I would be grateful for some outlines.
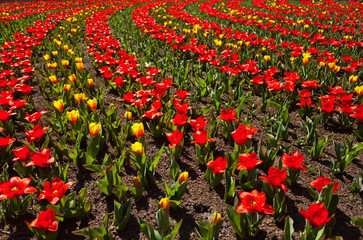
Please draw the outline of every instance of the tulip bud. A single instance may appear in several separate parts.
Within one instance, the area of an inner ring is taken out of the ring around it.
[[[363,85],[355,87],[355,89],[354,89],[357,94],[358,95],[362,95],[363,93]]]
[[[358,78],[358,76],[351,75],[350,77],[349,75],[349,82],[352,83],[357,82]]]
[[[140,139],[144,134],[144,127],[143,123],[136,123],[134,124],[133,124],[132,128],[131,126],[132,131],[136,137]]]
[[[135,187],[138,188],[140,184],[140,181],[138,177],[134,177],[133,180]]]
[[[188,172],[185,172],[181,173],[181,174],[178,179],[178,183],[181,184],[183,182],[187,182],[188,181],[189,173]]]
[[[45,61],[49,61],[50,59],[50,57],[47,53],[45,56],[44,54],[44,59]]]
[[[87,101],[87,103],[88,105],[91,110],[91,111],[95,111],[97,108],[97,99],[92,99],[91,101],[91,99]]]
[[[73,83],[77,80],[75,75],[73,73],[72,75],[68,76],[69,81],[71,81]]]
[[[76,67],[78,71],[83,71],[84,70],[84,66],[83,63],[76,63]]]
[[[140,155],[144,154],[143,153],[143,147],[142,143],[138,142],[135,142],[135,143],[131,145],[131,147],[132,151]]]
[[[265,61],[267,62],[271,60],[271,59],[270,55],[265,55],[264,58]]]
[[[71,88],[71,85],[67,84],[65,84],[64,87],[64,89],[66,92],[70,92]]]
[[[218,224],[222,219],[221,214],[219,213],[213,213],[213,217],[211,223],[212,226],[213,224],[214,223],[215,225]],[[215,221],[215,224],[214,222]]]
[[[53,75],[51,76],[48,77],[48,78],[53,84],[57,84],[58,82],[57,77]]]
[[[162,198],[159,203],[159,206],[164,209],[169,210],[170,208],[170,203],[168,198]]]
[[[61,62],[63,66],[68,66],[69,65],[69,61],[67,60],[62,60]]]
[[[74,124],[76,124],[77,121],[79,117],[80,117],[79,112],[78,110],[72,110],[71,112],[67,112],[67,116],[70,121]]]
[[[127,113],[126,111],[124,117],[129,120],[133,119],[132,118],[132,113],[127,111]]]
[[[54,56],[58,56],[58,51],[52,51],[52,53]]]
[[[101,124],[97,123],[93,123],[93,122],[89,124],[89,131],[91,138],[93,138],[98,135],[99,131],[101,127]]]
[[[94,83],[93,79],[87,79],[87,82],[90,87],[91,87],[95,84]]]
[[[63,48],[66,52],[69,48],[68,45],[64,45]]]

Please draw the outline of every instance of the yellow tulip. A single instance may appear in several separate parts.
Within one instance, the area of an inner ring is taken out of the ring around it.
[[[350,77],[349,75],[349,82],[352,83],[357,82],[358,78],[358,76],[351,75]]]
[[[271,60],[271,59],[270,55],[265,55],[264,58],[265,61],[267,62]]]
[[[213,217],[211,223],[212,226],[214,224],[215,225],[219,223],[222,219],[221,214],[219,213],[213,213]]]
[[[64,85],[64,90],[68,92],[70,92],[71,88],[71,85],[67,84]]]
[[[76,80],[76,78],[75,74],[71,74],[73,75],[68,76],[69,82],[70,80],[73,84]]]
[[[45,56],[44,54],[44,59],[45,61],[49,61],[50,59],[50,57],[47,53]]]
[[[363,85],[355,87],[355,89],[354,89],[357,94],[358,95],[362,95],[363,93]]]
[[[74,124],[76,124],[77,120],[79,119],[80,115],[78,110],[72,110],[71,112],[67,112],[67,116],[70,121]]]
[[[144,134],[144,127],[143,123],[137,123],[133,124],[131,128],[132,130],[132,131],[136,137],[140,139]]]
[[[187,182],[188,181],[189,173],[188,172],[184,172],[179,176],[178,181],[178,183],[181,184],[183,182]]]
[[[94,83],[93,79],[87,79],[87,82],[90,87],[91,87],[95,84]]]
[[[62,60],[61,62],[63,66],[68,66],[69,65],[69,61],[67,60]]]
[[[84,66],[82,62],[80,63],[76,63],[76,66],[77,70],[82,71],[84,70]]]
[[[125,111],[124,117],[129,120],[133,119],[132,118],[132,113],[127,111],[126,113]]]
[[[140,155],[144,154],[143,153],[143,147],[142,143],[138,142],[135,142],[135,143],[131,145],[131,150],[136,153]]]
[[[74,97],[78,104],[81,102],[79,101],[87,101],[87,98],[84,93],[78,93],[74,95]]]
[[[168,198],[162,198],[159,202],[159,206],[164,209],[169,210],[170,208],[170,203]]]
[[[97,99],[91,99],[87,101],[87,103],[89,107],[91,110],[91,111],[95,111],[97,108]]]
[[[99,131],[101,127],[101,124],[97,123],[93,123],[93,122],[89,124],[89,131],[91,138],[92,138],[98,135]]]
[[[48,78],[53,84],[57,84],[58,82],[57,77],[54,75],[50,76]]]
[[[60,99],[58,100],[53,102],[53,104],[57,111],[62,112],[64,108],[64,104],[62,99]]]

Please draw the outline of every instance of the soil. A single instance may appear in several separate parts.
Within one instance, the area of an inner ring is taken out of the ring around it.
[[[96,181],[102,179],[101,175],[85,170],[79,170],[75,164],[71,163],[68,172],[68,181],[75,181],[69,191],[78,191],[84,187],[88,188],[87,200],[92,202],[92,212],[86,219],[63,222],[59,222],[58,239],[83,239],[85,238],[73,235],[72,231],[86,227],[102,227],[105,213],[109,211],[109,229],[113,235],[114,239],[146,239],[139,227],[138,217],[142,218],[156,227],[157,225],[155,214],[157,209],[158,201],[166,195],[164,181],[170,184],[169,170],[170,162],[164,151],[156,170],[157,184],[145,189],[142,199],[135,200],[129,191],[126,198],[133,200],[132,209],[127,228],[121,232],[117,232],[113,224],[113,199],[106,197],[96,185]],[[202,221],[211,220],[213,212],[221,213],[225,220],[220,230],[219,239],[240,239],[235,233],[228,219],[224,199],[224,181],[216,190],[211,190],[204,176],[206,168],[198,164],[196,157],[195,147],[188,135],[185,133],[184,148],[179,163],[181,170],[189,172],[189,177],[187,191],[181,200],[181,205],[170,212],[171,218],[177,222],[183,218],[183,222],[176,240],[198,239],[195,230],[197,226],[195,221]],[[297,136],[307,136],[298,122],[305,122],[299,115],[297,108],[290,110],[291,126],[290,136],[287,141],[282,141],[281,145],[291,145],[290,151],[298,151],[304,155],[304,164],[312,168],[316,167],[320,169],[325,177],[329,177],[340,184],[336,193],[339,195],[339,204],[335,215],[337,222],[332,235],[341,236],[345,239],[362,239],[363,233],[362,229],[352,225],[349,221],[358,216],[362,217],[363,207],[363,194],[353,195],[349,189],[354,178],[362,172],[363,162],[363,154],[359,155],[345,170],[343,174],[334,175],[329,172],[331,159],[336,157],[332,141],[327,145],[320,160],[315,162],[310,160],[310,156],[303,151],[302,147],[296,144]],[[305,230],[305,219],[300,213],[301,209],[307,209],[314,202],[308,191],[310,181],[318,179],[319,173],[316,169],[312,174],[302,173],[297,185],[289,187],[287,195],[288,214],[294,221],[295,234],[293,238],[298,240],[299,234]],[[0,239],[34,239],[33,235],[27,228],[25,221],[30,222],[35,218],[35,210],[31,208],[28,214],[16,220],[2,223],[0,234]],[[261,230],[255,239],[281,239],[283,232],[283,223],[275,224],[271,216],[267,216],[261,226]],[[333,139],[337,142],[346,142],[346,137],[354,138],[351,130],[347,131],[341,130],[335,121],[330,121],[328,127],[324,128],[319,124],[317,128],[321,138],[331,133],[335,134]],[[253,139],[253,145],[257,147],[257,143],[260,139],[263,143],[268,137],[262,123],[258,118],[266,115],[258,110],[262,100],[254,95],[253,99],[257,112],[250,125],[259,129]],[[154,157],[161,146],[169,144],[167,138],[155,139],[146,131],[145,139],[147,144],[147,154]],[[34,101],[35,111],[51,111],[44,102],[44,98],[36,84],[42,76],[36,75],[33,85],[35,87],[32,94]],[[233,143],[226,141],[218,134],[215,144],[215,157],[224,156],[228,153],[233,152]],[[125,186],[131,186],[133,176],[138,175],[134,166],[125,164],[123,168],[122,177]],[[93,68],[85,48],[83,54],[86,66],[97,85],[101,85],[104,80]],[[119,97],[111,92],[104,96],[105,105],[109,106],[113,102],[118,108],[119,117],[123,117],[125,110],[120,102],[116,101]],[[112,143],[107,143],[104,151],[99,154],[97,160],[100,165],[105,154],[114,154]],[[16,137],[19,143],[27,137],[19,126]],[[131,136],[125,145],[128,146],[136,140]],[[266,172],[258,168],[258,175],[266,175]],[[281,156],[281,151],[276,158],[275,167]],[[237,185],[236,194],[243,190]],[[211,99],[204,99],[207,106]],[[273,111],[272,106],[266,111]],[[258,186],[257,190],[261,191],[261,186]]]

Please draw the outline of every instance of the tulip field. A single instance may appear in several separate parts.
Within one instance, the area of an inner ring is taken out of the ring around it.
[[[363,1],[301,0],[87,0],[52,1],[13,1],[0,3],[0,239],[110,239],[189,240],[246,239],[359,240],[363,234]]]

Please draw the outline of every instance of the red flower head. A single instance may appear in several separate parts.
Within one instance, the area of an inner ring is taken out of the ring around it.
[[[13,138],[10,138],[10,135],[9,135],[5,138],[0,137],[0,149],[5,149],[12,143],[17,139]]]
[[[325,186],[333,182],[331,179],[327,178],[323,177],[325,176],[321,176],[315,181],[310,182],[310,185],[314,187],[320,192],[322,191]],[[334,182],[334,186],[333,192],[334,194],[337,190],[339,186],[339,184],[338,182]]]
[[[30,153],[30,155],[33,161],[29,162],[24,166],[27,167],[28,167],[33,165],[43,167],[47,167],[49,164],[54,162],[56,160],[52,157],[49,149],[44,148],[39,152],[34,152]]]
[[[34,124],[39,122],[40,119],[45,112],[46,114],[46,111],[39,111],[37,112],[36,112],[30,115],[27,113],[26,112],[26,117],[24,119]]]
[[[34,227],[40,229],[44,231],[57,231],[58,227],[58,224],[56,220],[54,211],[50,208],[45,211],[41,211],[43,212],[39,213],[38,218],[32,221],[29,226],[32,227]]]
[[[270,185],[275,188],[275,187],[279,187],[283,189],[286,193],[288,190],[286,186],[285,186],[283,182],[284,182],[287,176],[287,171],[285,170],[281,170],[278,168],[276,168],[270,167],[268,171],[268,176],[260,176],[259,178],[269,182]]]
[[[193,128],[195,132],[203,130],[206,125],[207,124],[209,120],[207,118],[205,121],[203,116],[200,116],[196,119],[191,119],[189,122],[192,127]]]
[[[258,129],[251,127],[247,127],[242,124],[240,124],[237,129],[233,132],[231,134],[233,138],[238,145],[243,146],[247,141],[247,139],[251,139],[253,138],[253,134],[258,131]]]
[[[359,122],[363,122],[363,104],[360,104],[356,109],[355,113],[350,115],[350,116],[355,118],[359,120]]]
[[[74,181],[64,184],[61,179],[60,179],[56,177],[55,178],[52,183],[48,182],[45,182],[44,186],[44,190],[41,192],[39,196],[39,200],[44,199],[46,199],[49,203],[53,205],[57,203],[65,194],[68,189],[74,182]]]
[[[222,173],[224,172],[227,165],[227,159],[223,159],[222,157],[219,157],[213,161],[209,161],[207,164],[213,171],[213,173],[217,175]]]
[[[231,121],[238,121],[238,118],[235,117],[236,113],[233,109],[229,109],[229,110],[222,109],[221,114],[221,115],[216,118],[226,121],[228,124]]]
[[[191,95],[185,90],[186,91],[176,90],[176,92],[177,92],[175,96],[178,96],[182,102],[184,100],[188,97],[187,96]]]
[[[282,155],[283,163],[283,167],[285,167],[289,168],[293,170],[299,169],[305,172],[307,172],[304,165],[302,165],[303,159],[304,161],[304,156],[302,155],[297,151],[296,151],[292,153],[291,156],[285,153]]]
[[[318,228],[322,226],[326,223],[329,222],[332,217],[329,217],[328,219],[328,212],[323,202],[319,203],[313,204],[308,208],[308,211],[302,209],[300,212],[307,220],[312,227],[318,227]]]
[[[267,214],[271,214],[275,213],[271,205],[266,204],[266,198],[265,193],[260,193],[256,190],[253,190],[251,193],[247,192],[241,192],[239,195],[240,200],[241,198],[241,203],[238,205],[236,210],[238,213],[255,212],[263,212]]]
[[[310,88],[312,89],[317,87],[321,87],[321,85],[319,84],[317,84],[317,80],[312,80],[310,81],[302,81],[302,87]]]
[[[187,121],[187,119],[188,117],[186,113],[180,114],[181,113],[177,113],[174,118],[174,120],[173,118],[170,122],[180,127],[184,125]]]
[[[32,129],[34,130],[28,130],[30,131],[25,130],[26,134],[28,135],[27,140],[28,143],[30,143],[34,141],[38,141],[42,138],[43,134],[47,131],[48,127],[45,127],[44,129],[38,124]]]
[[[173,148],[180,144],[181,141],[183,137],[183,133],[178,130],[176,130],[172,133],[167,133],[166,135],[168,139],[170,142],[169,147],[172,148]]]
[[[0,111],[0,121],[7,122],[9,121],[11,116],[16,114],[17,113],[12,113],[12,110],[7,111],[1,110]]]
[[[198,131],[193,133],[193,136],[195,140],[190,143],[196,143],[201,146],[204,146],[205,145],[207,141],[214,142],[215,140],[211,138],[208,138],[208,135],[207,130],[201,130],[203,131]]]
[[[17,157],[12,160],[14,161],[18,161],[25,162],[29,160],[30,155],[30,151],[28,147],[29,146],[23,146],[25,147],[16,150],[12,150],[14,154]]]
[[[240,161],[237,166],[237,170],[246,170],[250,171],[256,166],[262,163],[264,161],[260,160],[257,160],[257,154],[254,152],[250,154],[246,153],[243,153],[243,154],[239,156],[239,161]]]
[[[22,179],[19,177],[12,177],[8,182],[4,182],[0,183],[0,191],[1,195],[0,196],[0,200],[11,198],[16,198],[25,193],[25,194],[32,193],[38,191],[33,187],[29,186],[30,182],[31,182],[31,178],[26,178]]]

